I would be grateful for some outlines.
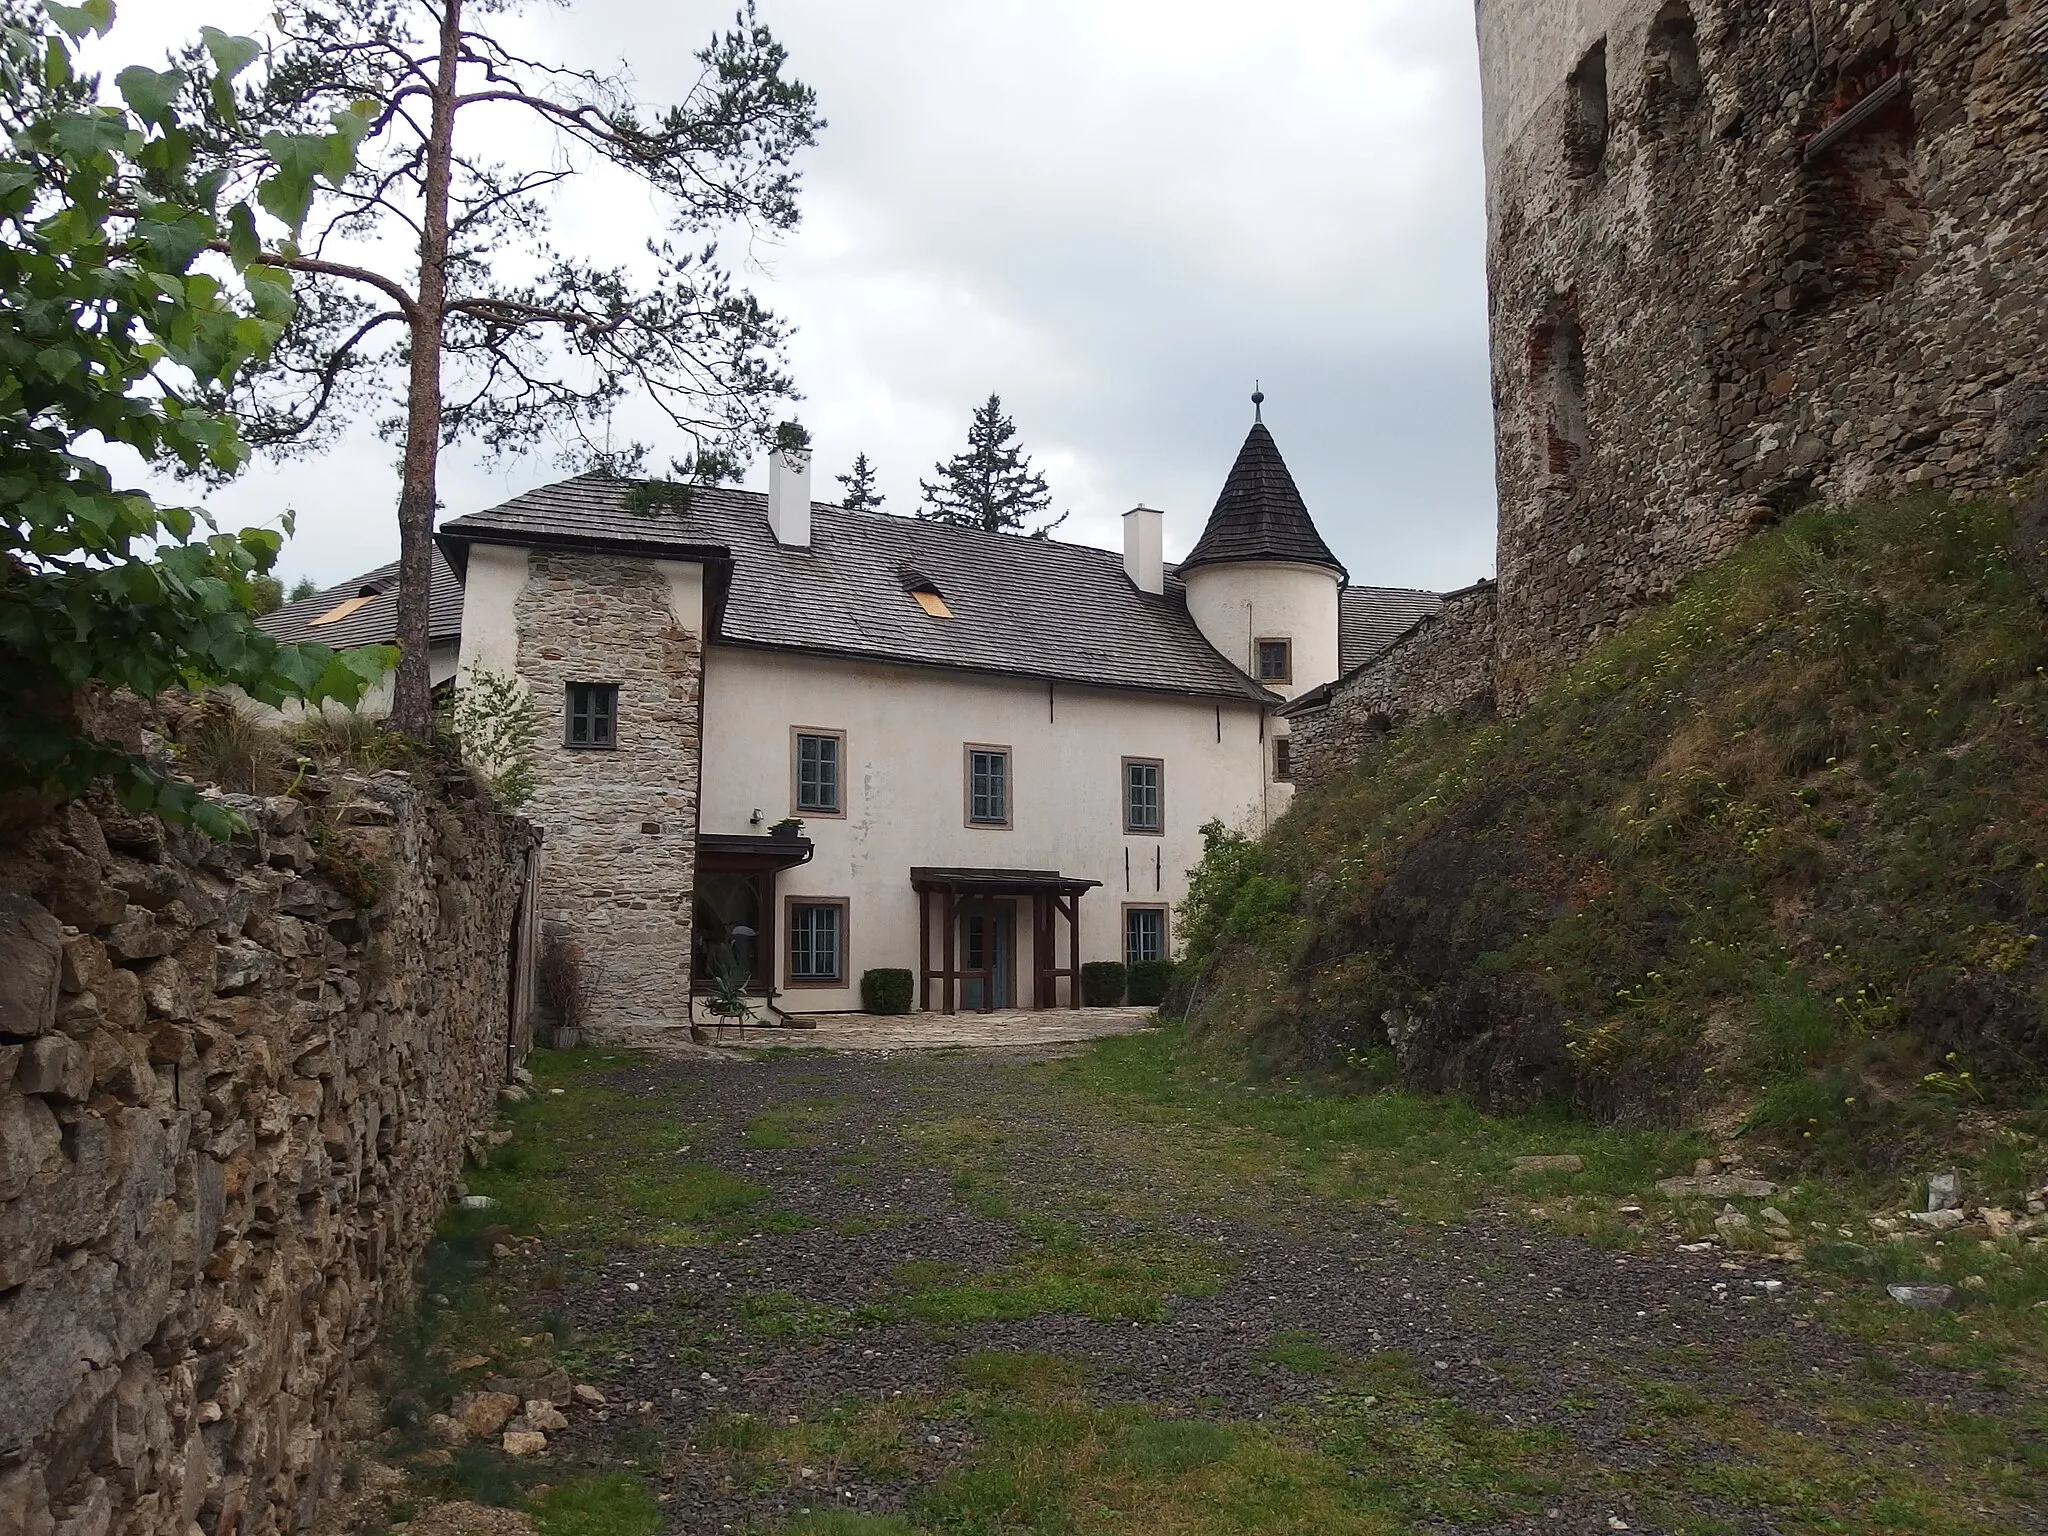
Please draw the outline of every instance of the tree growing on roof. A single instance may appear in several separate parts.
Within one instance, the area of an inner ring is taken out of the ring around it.
[[[261,205],[306,232],[274,258],[301,278],[301,303],[272,364],[236,400],[250,441],[275,450],[306,449],[326,440],[365,404],[383,402],[382,431],[401,446],[399,644],[392,723],[419,739],[432,732],[428,647],[431,548],[440,449],[467,438],[499,453],[556,441],[567,456],[623,473],[646,453],[598,448],[592,433],[628,393],[652,402],[695,445],[688,466],[727,465],[770,437],[772,404],[793,392],[780,355],[787,328],[734,279],[719,238],[737,224],[757,233],[787,231],[799,221],[793,158],[822,127],[812,90],[785,74],[786,52],[749,5],[696,55],[699,77],[679,103],[650,111],[635,103],[626,74],[569,67],[517,52],[504,23],[530,0],[277,0],[270,51],[233,113],[213,113],[209,155],[230,186],[260,162],[278,133],[346,122],[353,137],[353,159],[290,158]],[[623,173],[661,196],[668,227],[633,265],[604,265],[558,252],[548,238],[549,194],[576,173],[596,169]],[[498,154],[539,129],[554,152]]]
[[[1032,529],[1027,523],[1048,509],[1051,497],[1043,476],[1032,470],[1029,459],[1015,440],[1015,424],[1003,414],[999,395],[993,394],[972,413],[967,451],[935,466],[938,483],[919,481],[926,505],[916,514],[922,519],[998,532],[1027,532],[1032,538],[1045,538],[1066,520],[1067,513]]]
[[[872,512],[881,510],[885,497],[876,489],[874,469],[863,451],[857,454],[849,472],[835,477],[844,489],[840,506],[850,512]]]

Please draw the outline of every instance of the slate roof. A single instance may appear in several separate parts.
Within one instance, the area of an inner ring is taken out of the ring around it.
[[[439,537],[457,568],[464,566],[468,541],[499,542],[731,557],[714,636],[723,643],[852,656],[1108,686],[1278,703],[1209,645],[1187,613],[1184,587],[1170,578],[1164,595],[1142,594],[1126,577],[1119,553],[812,503],[812,546],[784,549],[768,531],[765,496],[723,488],[693,488],[685,507],[639,512],[624,505],[625,482],[584,475],[443,524]],[[910,597],[910,585],[922,581],[937,589],[954,617],[932,618]]]
[[[1255,421],[1228,476],[1200,539],[1178,568],[1183,571],[1206,564],[1247,561],[1285,561],[1324,566],[1344,576],[1344,568],[1319,535],[1268,428]]]
[[[1343,590],[1340,600],[1340,669],[1345,674],[1382,653],[1419,620],[1440,611],[1444,601],[1439,594],[1416,589],[1353,586]]]
[[[282,643],[317,641],[338,649],[389,642],[395,637],[399,564],[395,561],[306,598],[290,602],[258,620],[261,627]],[[430,593],[429,642],[460,640],[463,589],[438,547],[432,553],[433,568]],[[376,587],[380,594],[347,616],[324,626],[310,622],[348,599],[358,596],[364,587]]]

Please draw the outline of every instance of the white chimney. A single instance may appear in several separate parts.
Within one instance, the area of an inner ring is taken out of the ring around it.
[[[1128,577],[1140,591],[1160,595],[1164,590],[1163,551],[1163,512],[1141,505],[1123,514],[1124,544],[1124,567]]]
[[[771,531],[780,546],[796,548],[810,548],[812,542],[810,481],[812,456],[809,450],[779,450],[771,452],[768,500],[768,519]]]

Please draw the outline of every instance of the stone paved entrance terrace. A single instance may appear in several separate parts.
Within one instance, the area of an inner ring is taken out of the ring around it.
[[[1038,1046],[1081,1042],[1138,1031],[1152,1024],[1153,1010],[1133,1008],[1050,1009],[1046,1010],[1001,1010],[984,1013],[914,1013],[901,1015],[827,1014],[795,1017],[810,1027],[729,1027],[705,1032],[712,1043],[750,1049],[772,1047],[849,1051]]]

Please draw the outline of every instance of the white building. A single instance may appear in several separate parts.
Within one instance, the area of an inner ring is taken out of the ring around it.
[[[913,972],[918,1008],[1077,1006],[1082,962],[1172,957],[1174,917],[1209,821],[1260,832],[1289,802],[1285,700],[1335,679],[1435,604],[1431,594],[1355,587],[1319,535],[1265,426],[1253,426],[1194,550],[1176,569],[1162,564],[1164,513],[1139,506],[1125,515],[1122,553],[840,508],[810,500],[808,456],[777,455],[767,497],[714,487],[651,492],[595,476],[548,486],[447,524],[437,537],[463,590],[460,668],[520,676],[542,712],[540,790],[527,811],[547,829],[544,913],[576,936],[594,968],[599,1025],[681,1024],[697,1017],[720,972],[744,975],[761,1005],[790,1014],[860,1009],[863,973],[893,967]]]

